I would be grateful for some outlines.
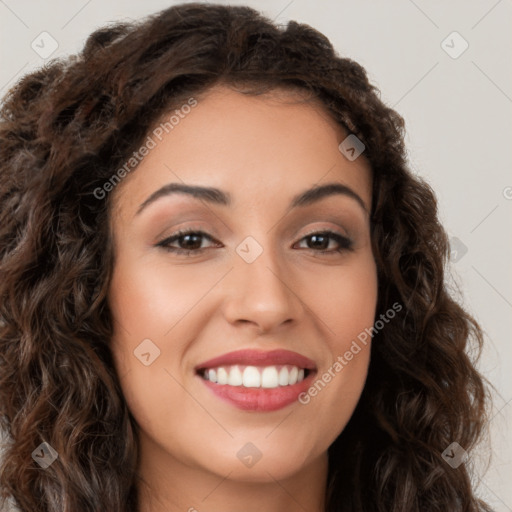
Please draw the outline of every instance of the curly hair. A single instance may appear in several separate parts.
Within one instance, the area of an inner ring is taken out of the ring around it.
[[[476,497],[471,484],[471,466],[462,463],[456,470],[444,461],[441,453],[455,440],[469,453],[485,432],[489,396],[486,381],[476,368],[484,337],[476,320],[453,299],[444,279],[449,252],[447,236],[439,221],[433,190],[407,168],[403,118],[380,100],[379,93],[359,64],[336,53],[328,39],[310,26],[291,21],[283,28],[249,7],[193,3],[174,6],[136,22],[110,24],[90,34],[80,54],[54,60],[22,78],[5,96],[0,114],[0,425],[8,439],[0,465],[0,497],[11,497],[22,512],[108,512],[138,511],[137,470],[139,459],[137,425],[124,400],[109,346],[113,331],[113,319],[106,300],[115,259],[109,222],[112,211],[110,196],[100,201],[94,194],[128,158],[162,116],[192,96],[200,99],[213,85],[224,84],[246,94],[262,94],[277,88],[306,90],[325,105],[333,119],[363,142],[373,175],[371,238],[378,274],[377,318],[398,300],[404,309],[399,318],[374,335],[368,377],[358,404],[346,428],[329,448],[329,468],[326,501],[328,511],[404,512],[489,511],[488,506]],[[58,452],[58,460],[43,471],[30,455],[44,441]]]

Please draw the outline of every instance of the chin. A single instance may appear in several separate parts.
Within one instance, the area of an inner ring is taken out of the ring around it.
[[[224,478],[229,474],[229,479],[233,481],[252,483],[261,483],[285,480],[297,474],[312,464],[321,463],[323,457],[327,457],[326,448],[317,452],[306,452],[303,444],[299,442],[288,445],[283,443],[266,442],[262,440],[253,442],[248,441],[231,443],[229,447],[224,446],[220,450],[210,453],[206,461],[202,455],[202,464],[207,470]],[[231,448],[234,443],[237,448]]]

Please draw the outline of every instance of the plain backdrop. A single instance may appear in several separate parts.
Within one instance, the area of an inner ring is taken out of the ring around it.
[[[334,0],[250,0],[218,3],[252,6],[283,25],[292,19],[308,24],[326,35],[340,54],[358,61],[368,71],[371,81],[380,88],[382,100],[405,117],[410,167],[431,184],[438,196],[441,219],[451,237],[452,253],[450,285],[460,294],[459,298],[481,324],[486,334],[486,345],[479,367],[496,388],[491,423],[492,460],[486,474],[483,466],[476,478],[479,493],[499,512],[512,511],[512,454],[510,429],[512,413],[512,366],[511,321],[512,311],[512,164],[511,160],[512,126],[512,0],[432,1],[416,0],[362,1]],[[135,19],[179,3],[166,0],[125,1],[117,0],[0,0],[0,96],[4,95],[21,76],[54,58],[80,51],[87,36],[95,29],[109,22]],[[59,45],[49,57],[40,53],[52,50],[52,45]],[[481,447],[484,457],[489,451],[489,445]]]

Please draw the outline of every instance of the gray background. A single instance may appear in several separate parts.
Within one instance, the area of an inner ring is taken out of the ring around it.
[[[325,34],[342,55],[355,59],[366,68],[372,81],[380,88],[383,100],[405,117],[410,164],[413,170],[428,180],[438,195],[441,218],[452,239],[451,285],[465,305],[478,319],[486,332],[486,346],[479,367],[496,387],[491,423],[492,458],[486,473],[483,463],[490,447],[484,443],[472,459],[479,469],[476,479],[479,494],[490,502],[497,512],[512,511],[512,454],[510,430],[512,411],[512,390],[510,372],[512,365],[511,331],[512,301],[512,177],[511,172],[512,108],[512,0],[450,1],[396,0],[384,2],[335,0],[261,0],[218,2],[253,6],[282,24],[291,19],[309,24]],[[177,3],[163,0],[128,1],[112,0],[47,0],[43,2],[22,0],[0,0],[0,96],[4,95],[20,76],[42,65],[50,59],[79,51],[90,32],[108,22],[138,18]],[[49,57],[43,58],[32,47],[40,53],[51,50],[52,39],[40,33],[47,31],[59,46]]]

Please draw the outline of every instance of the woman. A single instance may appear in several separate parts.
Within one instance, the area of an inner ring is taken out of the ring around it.
[[[283,30],[250,8],[197,4],[174,6],[139,23],[108,26],[91,34],[81,55],[55,62],[23,78],[4,101],[0,131],[1,349],[0,400],[3,427],[10,436],[0,470],[2,496],[12,495],[20,510],[45,512],[218,510],[405,511],[481,511],[490,509],[473,494],[469,456],[483,431],[487,402],[484,381],[467,354],[472,346],[481,347],[482,335],[478,323],[451,298],[443,282],[448,246],[430,186],[411,174],[406,165],[402,118],[382,103],[361,65],[337,55],[326,38],[308,26],[292,22]]]

